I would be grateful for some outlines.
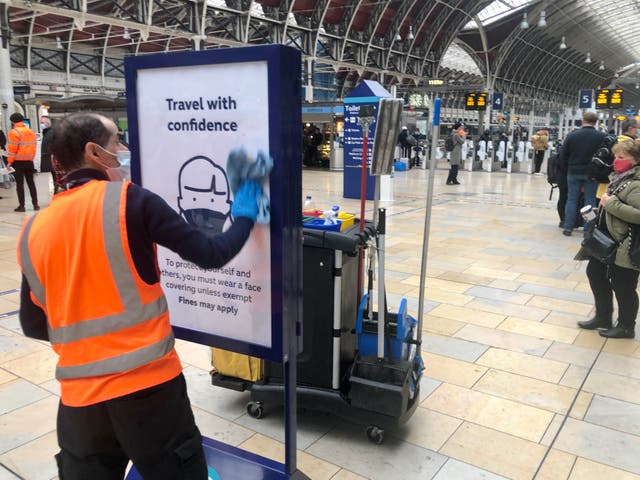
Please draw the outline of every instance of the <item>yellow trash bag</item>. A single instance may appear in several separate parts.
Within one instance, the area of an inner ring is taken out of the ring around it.
[[[216,348],[212,348],[212,365],[215,371],[222,375],[234,377],[250,381],[256,381],[262,379],[263,369],[263,364],[262,359],[238,353]]]

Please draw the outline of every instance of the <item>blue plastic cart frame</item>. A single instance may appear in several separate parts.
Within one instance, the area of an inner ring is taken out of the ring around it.
[[[163,69],[220,64],[263,61],[267,63],[268,89],[269,152],[274,159],[274,167],[270,179],[271,225],[271,323],[272,343],[270,348],[204,332],[174,326],[176,336],[183,339],[283,363],[285,374],[285,464],[280,463],[210,439],[204,439],[205,455],[222,480],[255,478],[266,479],[303,479],[308,477],[296,469],[296,360],[301,338],[302,289],[301,166],[300,126],[302,122],[300,97],[301,57],[298,50],[280,45],[263,46],[222,49],[131,57],[125,58],[125,74],[128,103],[127,108],[132,156],[132,178],[134,182],[144,186],[139,147],[139,119],[137,101],[137,73],[144,69]],[[139,475],[133,468],[127,479],[140,479]]]

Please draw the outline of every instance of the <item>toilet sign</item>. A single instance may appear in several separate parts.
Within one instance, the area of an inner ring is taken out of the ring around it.
[[[234,221],[230,211],[234,198],[230,186],[232,173],[226,170],[228,157],[243,155],[252,160],[273,160],[272,176],[263,186],[274,213],[269,225],[256,224],[247,242],[238,255],[225,266],[215,269],[203,269],[159,244],[157,251],[162,287],[168,302],[172,325],[183,338],[265,358],[280,359],[282,355],[283,288],[288,275],[295,275],[298,267],[284,260],[282,254],[302,247],[291,245],[292,237],[284,237],[282,232],[299,224],[298,214],[301,195],[299,157],[294,151],[299,143],[300,105],[289,92],[296,91],[295,81],[279,78],[283,63],[295,64],[293,50],[280,45],[134,57],[126,58],[128,110],[132,151],[132,180],[162,197],[185,221],[209,236],[214,236],[228,229]]]

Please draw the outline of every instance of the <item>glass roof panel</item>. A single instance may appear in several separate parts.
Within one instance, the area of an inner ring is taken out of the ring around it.
[[[615,2],[599,0],[582,0],[585,5],[595,18],[598,18],[603,30],[612,35],[621,44],[620,46],[636,57],[640,56],[640,40],[638,36],[638,4],[637,0],[616,0]]]
[[[519,9],[533,2],[530,0],[495,0],[481,11],[477,15],[483,25],[488,25],[510,14],[515,10]],[[470,29],[477,28],[477,25],[475,21],[471,21],[465,25],[464,29]]]
[[[466,51],[454,43],[452,43],[444,55],[441,62],[441,67],[457,70],[467,73],[482,75],[482,74],[477,65]]]

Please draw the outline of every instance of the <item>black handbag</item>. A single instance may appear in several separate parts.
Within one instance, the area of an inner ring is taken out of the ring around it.
[[[588,232],[582,242],[582,246],[588,255],[606,264],[612,264],[615,260],[615,256],[619,243],[612,238],[606,233],[601,230],[595,225],[592,230]]]

